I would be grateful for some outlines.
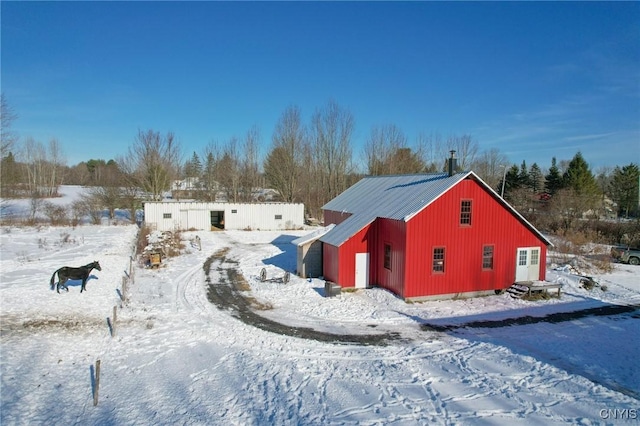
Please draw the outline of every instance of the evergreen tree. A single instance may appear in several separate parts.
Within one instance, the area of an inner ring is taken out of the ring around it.
[[[545,192],[550,195],[554,195],[557,191],[563,188],[563,180],[558,167],[557,166],[556,158],[553,156],[551,166],[548,173],[545,177],[545,181],[544,186]]]
[[[570,162],[566,172],[563,175],[563,180],[564,186],[573,189],[578,194],[590,196],[599,194],[600,190],[596,180],[587,163],[579,151]]]
[[[520,169],[518,176],[518,182],[520,187],[529,187],[530,185],[530,178],[525,160],[523,160],[521,164]]]
[[[515,191],[521,187],[520,174],[520,169],[516,165],[512,165],[511,169],[508,169],[503,179],[500,183],[500,193],[504,192],[505,199],[509,199],[508,195],[511,191]]]
[[[563,182],[565,187],[568,191],[568,197],[575,199],[574,206],[571,208],[578,214],[583,214],[595,210],[598,206],[602,204],[601,192],[597,182],[587,163],[579,151],[570,162],[565,173],[563,175]]]
[[[529,170],[529,186],[534,193],[538,194],[543,190],[544,186],[544,177],[540,168],[537,163],[533,163]]]
[[[621,168],[617,166],[614,170],[610,187],[610,193],[614,202],[618,204],[618,214],[627,217],[631,214],[638,214],[640,171],[638,165],[632,163]]]

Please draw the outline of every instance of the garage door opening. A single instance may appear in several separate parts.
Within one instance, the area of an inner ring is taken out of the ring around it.
[[[211,230],[219,230],[224,229],[224,211],[212,211],[210,212],[211,224]]]

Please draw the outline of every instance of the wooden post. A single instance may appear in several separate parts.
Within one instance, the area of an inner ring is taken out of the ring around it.
[[[101,362],[99,358],[96,362],[95,373],[95,378],[94,399],[94,406],[98,405],[99,388],[100,376],[100,366]]]
[[[122,278],[122,298],[124,303],[128,302],[127,301],[127,279],[124,275]]]
[[[114,306],[113,309],[112,333],[112,337],[115,337],[116,333],[116,329],[117,313],[117,306]]]

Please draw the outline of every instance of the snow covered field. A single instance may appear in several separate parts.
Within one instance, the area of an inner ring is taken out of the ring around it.
[[[135,268],[127,305],[121,302],[122,279],[128,272],[137,228],[133,226],[85,226],[0,229],[0,396],[2,425],[65,424],[136,425],[149,424],[222,425],[375,424],[563,424],[636,423],[640,417],[639,310],[618,315],[586,316],[564,321],[491,328],[459,327],[447,332],[427,331],[421,324],[447,325],[576,311],[605,306],[640,304],[640,267],[616,265],[613,273],[598,276],[609,291],[581,289],[574,275],[550,268],[547,279],[564,284],[562,299],[528,302],[504,296],[407,304],[382,289],[366,289],[325,299],[322,280],[304,280],[292,274],[290,283],[260,282],[257,275],[264,266],[270,279],[295,268],[295,247],[287,242],[309,231],[275,232],[184,232],[186,249],[182,256],[166,259],[158,270]],[[256,312],[279,323],[344,334],[399,333],[403,339],[383,345],[332,344],[271,333],[246,324],[208,301],[204,261],[225,247],[227,264],[210,268],[211,285],[222,285],[224,267],[234,267],[243,274],[251,288],[247,295],[273,308]],[[80,282],[70,282],[69,291],[58,294],[48,286],[52,273],[61,266],[78,266],[99,260],[103,271],[93,271],[85,292],[80,294]],[[100,360],[99,404],[94,407],[95,361]],[[197,235],[201,238],[202,250],[189,242]],[[113,307],[118,306],[114,324]]]

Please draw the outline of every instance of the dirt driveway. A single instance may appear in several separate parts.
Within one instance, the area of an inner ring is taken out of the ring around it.
[[[246,284],[244,279],[235,266],[235,262],[226,257],[228,249],[222,249],[208,258],[203,267],[205,272],[208,286],[207,296],[208,300],[222,310],[231,311],[231,315],[252,326],[275,333],[323,342],[368,345],[385,345],[392,341],[404,340],[399,333],[367,334],[335,334],[319,331],[309,328],[288,326],[266,318],[256,312],[268,308],[247,295],[242,289]],[[529,316],[489,321],[477,321],[454,325],[442,325],[423,323],[419,327],[425,332],[449,332],[465,328],[492,328],[532,324],[543,322],[554,323],[574,320],[592,316],[610,316],[624,314],[629,314],[636,319],[640,319],[640,313],[633,313],[640,309],[638,305],[610,305],[577,311],[551,314],[541,317],[533,317]],[[211,268],[215,268],[219,274],[219,282],[212,282],[210,276]]]
[[[269,308],[244,295],[242,290],[244,279],[238,271],[234,261],[227,259],[227,250],[222,249],[217,252],[207,259],[203,266],[208,286],[207,293],[208,300],[222,310],[230,311],[232,315],[245,323],[266,331],[284,335],[325,342],[366,345],[385,345],[392,341],[402,340],[399,333],[368,334],[334,334],[303,327],[295,327],[282,324],[266,318],[258,314],[256,310]],[[210,272],[213,267],[219,274],[219,282],[211,282]]]

